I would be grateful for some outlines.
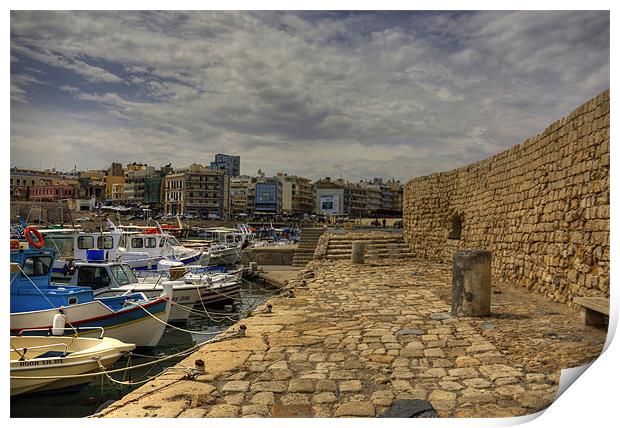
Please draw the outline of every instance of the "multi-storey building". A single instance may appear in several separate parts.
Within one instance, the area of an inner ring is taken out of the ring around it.
[[[239,176],[230,178],[231,209],[230,210],[231,214],[237,214],[241,213],[248,214],[252,211],[252,206],[248,206],[248,197],[249,189],[252,179],[250,176]]]
[[[51,184],[47,185],[37,186],[31,188],[29,198],[32,201],[47,201],[67,199],[73,199],[75,196],[75,186],[71,186],[59,184]]]
[[[366,213],[365,214],[366,217],[376,211],[382,209],[382,193],[380,185],[376,184],[366,183],[363,182],[358,184],[359,187],[365,190],[366,197],[365,206]]]
[[[368,191],[362,186],[358,184],[348,183],[345,186],[345,209],[348,208],[347,212],[349,216],[356,218],[362,218],[368,216],[368,207],[367,203]]]
[[[268,178],[264,178],[264,180],[255,184],[255,199],[254,214],[282,214],[282,183],[276,177],[270,177]]]
[[[192,164],[190,167],[178,170],[164,178],[164,209],[166,214],[175,215],[190,215],[203,218],[227,215],[229,210],[230,192],[230,180],[224,170],[214,170],[198,164]]]
[[[118,203],[124,200],[124,194],[125,176],[116,176],[106,175],[103,180],[105,185],[105,201],[112,203]]]
[[[240,175],[240,156],[230,155],[220,153],[215,155],[215,161],[210,163],[210,168],[216,170],[222,169],[226,170],[227,175],[231,177],[235,177]]]
[[[345,192],[344,188],[341,184],[331,181],[330,177],[325,177],[327,178],[317,181],[314,185],[315,211],[318,214],[327,216],[334,215],[341,215],[346,214],[344,200]]]
[[[163,174],[150,176],[145,178],[144,189],[144,203],[148,205],[157,205],[161,204],[162,200]]]
[[[16,200],[28,200],[31,193],[31,189],[42,186],[51,185],[53,179],[58,179],[62,177],[60,173],[54,170],[38,170],[13,167],[10,170],[10,191],[11,199]]]
[[[281,172],[277,172],[277,178],[282,186],[282,212],[288,214],[296,215],[300,216],[304,214],[311,214],[314,210],[314,201],[311,180],[304,177],[294,176],[290,176]]]
[[[146,181],[147,177],[153,176],[155,172],[154,167],[146,165],[133,163],[128,165],[128,170],[125,176],[125,184],[124,188],[125,196],[125,203],[129,205],[139,206],[145,203],[145,199]]]

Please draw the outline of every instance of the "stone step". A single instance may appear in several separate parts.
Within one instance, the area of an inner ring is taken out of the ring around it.
[[[316,245],[318,242],[318,240],[315,241],[311,240],[301,240],[298,245]]]
[[[365,251],[367,253],[390,253],[390,252],[394,253],[411,252],[410,248],[366,248]],[[328,249],[325,254],[334,254],[351,253],[351,248],[343,248],[339,249]]]
[[[407,259],[414,258],[414,255],[410,253],[404,253],[400,254],[366,254],[364,258],[390,259],[388,258],[399,259]],[[341,254],[335,255],[329,255],[329,254],[325,257],[329,260],[346,260],[351,258],[350,254],[348,255]]]
[[[365,248],[409,248],[408,244],[402,243],[365,243]],[[340,249],[351,248],[352,244],[336,244],[332,245],[331,242],[328,246],[328,249]]]
[[[411,254],[411,252],[409,251],[371,251],[373,252],[366,251],[365,254],[368,255],[387,255],[391,254],[395,255],[404,254]],[[339,252],[327,252],[326,256],[327,255],[350,255],[351,251],[343,251]]]
[[[389,239],[403,239],[403,236],[400,234],[378,234],[376,235],[362,235],[358,236],[350,235],[331,235],[329,240],[366,240]]]
[[[363,239],[355,240],[357,239],[350,240],[352,239],[344,240],[336,240],[330,239],[329,242],[330,245],[342,245],[346,244],[350,245],[353,242],[377,243],[401,243],[405,242],[399,238],[392,239],[386,238],[384,239]]]

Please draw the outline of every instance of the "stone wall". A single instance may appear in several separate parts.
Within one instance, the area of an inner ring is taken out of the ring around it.
[[[510,281],[547,296],[556,301],[571,304],[574,296],[609,296],[609,167],[609,91],[605,91],[550,126],[542,133],[495,156],[462,168],[413,179],[406,184],[404,192],[404,237],[416,255],[434,260],[450,261],[455,249],[480,248],[491,250],[493,255],[493,273],[496,279]]]
[[[37,223],[39,219],[45,223],[57,223],[64,222],[64,224],[71,224],[71,216],[74,220],[81,215],[74,211],[75,207],[72,200],[62,200],[62,207],[60,201],[39,201],[35,202],[29,201],[10,201],[10,222],[17,222],[19,217],[25,220],[28,218],[30,223]]]
[[[241,263],[246,266],[248,266],[250,262],[256,262],[260,265],[291,265],[293,259],[296,246],[276,246],[272,247],[267,246],[263,247],[255,247],[243,250]]]

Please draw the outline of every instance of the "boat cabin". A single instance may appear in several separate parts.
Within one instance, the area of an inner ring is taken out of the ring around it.
[[[86,302],[93,300],[93,294],[91,289],[86,287],[68,287],[57,285],[51,282],[51,276],[53,263],[58,254],[55,249],[45,248],[39,249],[11,250],[10,259],[12,267],[10,277],[11,305],[10,312],[22,312],[38,310],[45,306],[51,308],[71,305]]]

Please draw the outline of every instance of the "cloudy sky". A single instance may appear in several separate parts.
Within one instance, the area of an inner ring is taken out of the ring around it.
[[[157,166],[170,162],[179,168],[194,162],[208,164],[218,152],[241,155],[242,173],[251,174],[260,168],[271,174],[281,170],[313,178],[342,176],[354,180],[379,176],[404,180],[420,175],[453,168],[487,157],[519,143],[609,87],[609,13],[581,11],[531,12],[286,12],[23,12],[11,12],[11,166],[103,169],[111,162],[145,162]]]

